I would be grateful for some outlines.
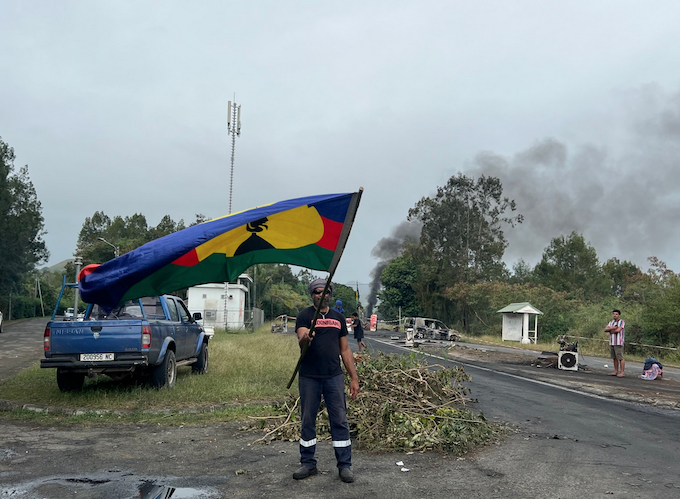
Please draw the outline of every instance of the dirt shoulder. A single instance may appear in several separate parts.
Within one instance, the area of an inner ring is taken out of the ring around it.
[[[451,360],[464,362],[515,375],[602,396],[661,407],[680,409],[680,382],[672,379],[643,380],[638,377],[640,373],[629,369],[624,379],[610,376],[611,369],[603,369],[586,365],[577,371],[568,371],[550,367],[536,367],[536,362],[542,355],[530,356],[523,352],[515,353],[476,348],[459,343],[449,348],[434,344],[422,343],[419,348],[423,351],[447,356]]]
[[[541,474],[518,483],[514,478],[514,460],[528,457],[542,450],[541,445],[551,440],[512,435],[502,446],[492,445],[462,457],[433,453],[376,453],[355,452],[352,459],[357,481],[353,484],[344,484],[338,479],[331,442],[321,442],[317,449],[319,475],[303,481],[292,480],[292,473],[299,465],[299,444],[295,442],[273,442],[268,445],[252,444],[258,435],[240,430],[238,424],[218,424],[201,427],[123,426],[64,428],[0,421],[0,497],[24,497],[28,499],[105,498],[116,497],[149,499],[156,496],[143,493],[145,484],[153,484],[156,489],[164,488],[167,498],[169,489],[177,488],[173,497],[200,499],[232,497],[237,498],[256,497],[310,499],[319,497],[392,499],[396,497],[431,498],[449,498],[453,491],[465,491],[465,498],[523,499],[530,497],[577,499],[580,495],[559,492],[568,484]],[[625,491],[625,487],[612,485],[608,479],[596,488],[602,493],[609,490]],[[599,476],[592,477],[594,483],[603,482]]]

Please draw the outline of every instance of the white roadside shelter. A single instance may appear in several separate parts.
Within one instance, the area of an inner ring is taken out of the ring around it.
[[[541,311],[535,308],[529,302],[512,303],[496,312],[503,313],[502,336],[502,341],[519,341],[524,344],[537,343],[537,327],[538,315],[542,315]],[[534,315],[534,327],[530,330],[530,315]]]

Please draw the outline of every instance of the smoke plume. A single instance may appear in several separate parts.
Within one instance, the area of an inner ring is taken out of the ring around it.
[[[378,241],[371,253],[373,257],[380,261],[371,272],[371,277],[370,290],[368,299],[367,314],[370,316],[377,301],[377,294],[380,288],[381,282],[380,280],[382,272],[391,260],[401,255],[403,244],[407,239],[419,240],[422,225],[418,222],[403,221],[392,230],[391,236],[385,237]]]
[[[486,151],[479,153],[469,165],[462,169],[465,175],[475,178],[482,175],[499,177],[503,186],[503,195],[516,201],[518,213],[524,214],[524,222],[514,228],[503,227],[508,244],[504,260],[510,264],[522,259],[532,266],[536,264],[553,237],[567,236],[573,231],[582,234],[588,243],[595,247],[601,263],[613,257],[631,261],[643,269],[649,256],[657,256],[676,271],[680,270],[680,257],[676,256],[680,241],[680,233],[674,230],[680,211],[680,92],[669,94],[655,83],[624,93],[619,112],[613,112],[600,127],[601,140],[574,146],[553,138],[539,140],[525,150],[509,156]],[[400,254],[403,241],[409,235],[419,237],[421,227],[407,222],[403,222],[393,230],[392,236],[381,239],[371,252],[381,262],[372,270],[368,312],[372,311],[380,285],[380,275],[389,262]]]
[[[680,92],[669,96],[657,86],[651,85],[628,93],[625,116],[616,123],[618,140],[606,145],[589,144],[571,147],[553,138],[546,138],[511,157],[506,157],[490,152],[479,153],[465,174],[471,176],[483,174],[501,178],[504,194],[517,202],[518,212],[524,215],[524,224],[504,231],[509,244],[505,256],[506,261],[513,262],[522,259],[531,264],[537,263],[552,238],[577,231],[597,250],[601,262],[613,257],[629,260],[643,268],[648,257],[654,255],[677,267],[680,261],[675,255],[680,239],[677,231],[671,230],[680,214],[680,197],[677,192],[680,176]]]

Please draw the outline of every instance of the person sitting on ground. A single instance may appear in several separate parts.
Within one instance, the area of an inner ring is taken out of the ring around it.
[[[641,379],[650,380],[654,380],[658,378],[662,378],[663,374],[663,368],[662,364],[658,360],[654,358],[648,357],[645,362],[643,369],[643,374],[639,376]]]

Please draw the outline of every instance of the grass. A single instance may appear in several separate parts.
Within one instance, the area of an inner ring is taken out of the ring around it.
[[[284,398],[287,393],[286,386],[297,361],[299,349],[293,336],[271,334],[269,324],[252,333],[234,334],[217,333],[209,344],[210,367],[207,375],[193,375],[189,366],[179,367],[175,388],[171,390],[156,390],[150,386],[131,382],[116,382],[105,376],[86,381],[81,392],[61,393],[56,385],[56,369],[41,369],[37,363],[0,386],[0,399],[57,408],[78,409],[86,413],[79,416],[72,416],[57,413],[47,414],[23,410],[0,413],[0,417],[35,421],[47,419],[57,419],[63,422],[86,423],[121,421],[133,423],[148,422],[179,423],[183,424],[242,419],[249,415],[267,415],[271,410],[271,404]],[[186,413],[187,408],[197,409],[202,412],[190,414]],[[93,413],[97,411],[124,411],[116,413]]]

